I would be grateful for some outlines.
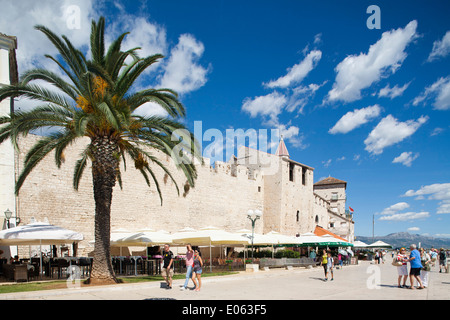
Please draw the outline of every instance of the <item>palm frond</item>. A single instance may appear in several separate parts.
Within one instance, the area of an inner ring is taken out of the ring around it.
[[[89,147],[88,147],[83,151],[81,159],[77,160],[74,171],[73,180],[73,186],[75,190],[78,190],[80,181],[85,168],[86,167],[89,156]]]

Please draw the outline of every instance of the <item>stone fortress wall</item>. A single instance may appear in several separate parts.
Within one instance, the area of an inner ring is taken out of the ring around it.
[[[307,232],[313,232],[316,225],[327,226],[333,214],[330,209],[330,202],[314,193],[313,176],[313,168],[301,164],[275,155],[265,154],[253,149],[243,147],[239,150],[237,159],[248,153],[266,156],[271,161],[265,161],[266,166],[258,164],[250,165],[232,159],[228,162],[215,162],[214,167],[206,158],[203,165],[197,163],[198,177],[194,188],[189,187],[182,171],[177,169],[171,159],[165,155],[159,154],[159,159],[167,166],[177,182],[180,192],[178,196],[174,183],[161,169],[155,167],[155,172],[161,187],[163,199],[162,206],[155,186],[148,187],[140,172],[135,170],[133,162],[128,158],[127,170],[122,172],[123,190],[117,183],[113,193],[111,220],[111,230],[126,229],[130,231],[137,231],[145,229],[162,230],[174,232],[186,227],[197,229],[208,226],[214,226],[230,231],[252,228],[246,214],[249,210],[260,209],[263,213],[262,218],[256,223],[255,232],[260,233],[275,231],[291,236]],[[94,240],[94,214],[95,210],[90,167],[86,168],[78,190],[74,190],[72,182],[74,166],[89,140],[85,138],[66,149],[65,161],[59,169],[55,165],[53,154],[49,154],[43,161],[36,166],[23,185],[17,198],[17,213],[24,225],[33,221],[43,221],[83,233],[85,240],[79,243],[78,255],[87,255],[94,247],[88,242]],[[20,152],[16,154],[16,176],[18,175],[27,152],[40,137],[29,135],[19,141]],[[29,248],[22,248],[21,253],[27,255]]]

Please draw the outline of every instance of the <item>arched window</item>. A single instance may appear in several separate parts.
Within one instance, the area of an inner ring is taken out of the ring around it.
[[[317,214],[315,218],[315,223],[318,224],[319,222],[319,218]]]

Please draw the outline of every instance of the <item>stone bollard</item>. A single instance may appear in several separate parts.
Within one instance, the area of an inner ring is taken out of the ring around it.
[[[259,270],[259,264],[246,264],[246,272],[258,272]]]

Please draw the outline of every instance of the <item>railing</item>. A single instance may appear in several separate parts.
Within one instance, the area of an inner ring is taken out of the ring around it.
[[[266,267],[273,268],[286,267],[290,266],[295,267],[303,267],[314,266],[318,264],[314,259],[305,257],[300,257],[302,258],[264,258],[260,259],[259,264],[260,268],[264,268]]]

